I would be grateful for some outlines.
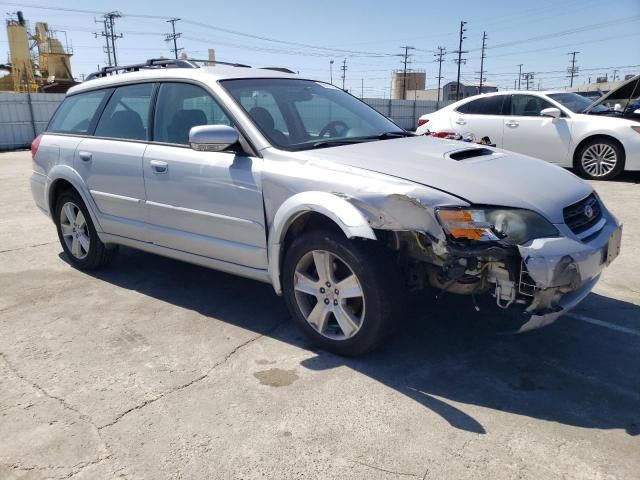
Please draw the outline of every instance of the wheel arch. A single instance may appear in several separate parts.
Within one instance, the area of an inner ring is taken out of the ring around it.
[[[603,139],[611,141],[619,146],[622,152],[622,161],[624,165],[626,158],[626,153],[623,143],[615,137],[609,134],[605,133],[596,133],[588,136],[582,139],[576,146],[573,151],[572,160],[572,166],[575,168],[579,159],[578,158],[579,153],[585,144],[592,141],[596,139]]]
[[[360,210],[346,200],[332,193],[311,191],[297,194],[287,199],[278,209],[269,230],[268,246],[269,272],[273,287],[277,294],[282,294],[282,288],[280,274],[286,245],[292,234],[299,233],[309,227],[325,226],[340,231],[348,238],[360,238],[374,240],[378,239],[365,216]]]
[[[45,197],[47,200],[47,206],[51,218],[55,222],[54,214],[56,199],[59,194],[67,190],[72,190],[79,194],[88,210],[97,232],[101,234],[102,230],[96,214],[97,208],[91,197],[89,192],[79,174],[69,166],[65,165],[58,165],[56,168],[52,169],[48,176],[48,181],[45,190]]]

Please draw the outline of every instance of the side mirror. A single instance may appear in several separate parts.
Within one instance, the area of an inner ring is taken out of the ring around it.
[[[562,113],[559,108],[552,107],[541,110],[540,115],[543,116],[555,118],[559,118],[560,117]]]
[[[235,128],[224,125],[202,125],[193,127],[189,130],[189,142],[192,149],[198,151],[218,152],[226,149],[239,141],[239,134]]]
[[[633,113],[637,115],[640,115],[640,109],[635,109]]]
[[[614,106],[613,110],[616,112],[622,112],[623,110],[623,109],[621,105],[622,104],[616,103]]]

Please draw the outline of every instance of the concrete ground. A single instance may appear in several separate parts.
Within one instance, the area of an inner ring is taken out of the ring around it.
[[[416,300],[402,331],[377,352],[359,359],[346,359],[315,350],[301,336],[270,286],[123,248],[115,264],[95,274],[71,269],[62,255],[53,224],[35,208],[29,193],[30,155],[26,152],[0,154],[0,455],[0,479],[80,478],[85,479],[220,479],[290,478],[321,479],[563,478],[596,480],[638,478],[640,459],[640,175],[628,175],[622,181],[595,183],[596,189],[625,224],[622,254],[603,276],[594,293],[569,316],[544,329],[517,336],[494,335],[485,325],[506,315],[487,305],[477,314],[467,298],[448,296],[438,303]]]

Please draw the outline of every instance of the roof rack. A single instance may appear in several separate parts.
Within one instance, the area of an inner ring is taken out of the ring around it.
[[[110,67],[104,67],[98,71],[88,75],[85,80],[90,80],[105,77],[111,74],[125,73],[138,71],[144,69],[173,68],[200,68],[198,64],[211,65],[223,65],[244,68],[251,68],[251,66],[244,64],[218,61],[216,60],[192,59],[149,59],[144,63]],[[296,74],[292,70],[282,67],[262,67],[262,69],[272,70],[287,73]]]

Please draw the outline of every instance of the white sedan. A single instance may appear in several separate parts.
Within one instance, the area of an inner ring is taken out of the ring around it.
[[[472,136],[477,140],[487,136],[498,147],[545,160],[563,167],[573,167],[585,178],[607,180],[615,177],[625,170],[640,170],[640,120],[612,117],[610,109],[601,105],[594,105],[592,101],[578,94],[569,92],[505,91],[470,97],[447,106],[433,113],[420,116],[417,134],[453,135]]]

